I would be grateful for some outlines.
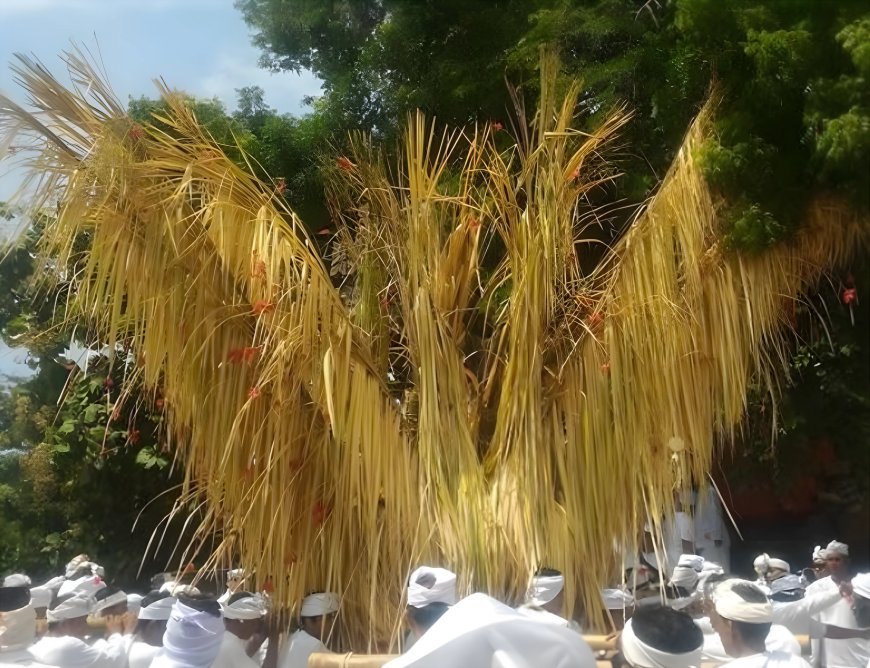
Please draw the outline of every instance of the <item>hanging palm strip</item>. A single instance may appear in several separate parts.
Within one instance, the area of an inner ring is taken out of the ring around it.
[[[0,97],[0,147],[16,144],[27,171],[25,185],[35,209],[57,208],[41,232],[45,280],[74,281],[60,315],[105,345],[130,351],[136,361],[129,381],[162,397],[169,439],[186,476],[177,512],[200,506],[204,517],[191,544],[179,547],[179,564],[195,558],[205,571],[232,562],[256,569],[259,585],[270,579],[275,602],[293,607],[309,590],[336,590],[341,596],[347,645],[360,649],[397,640],[407,572],[421,562],[446,564],[459,574],[463,591],[482,590],[515,602],[522,598],[534,569],[547,564],[567,574],[566,600],[583,608],[590,624],[604,623],[598,589],[618,575],[624,548],[630,553],[647,518],[659,535],[661,518],[673,510],[675,489],[708,476],[716,449],[730,442],[741,424],[749,385],[760,381],[774,395],[786,369],[791,314],[800,295],[863,242],[858,221],[836,202],[815,202],[795,239],[752,257],[726,250],[719,241],[717,208],[693,154],[711,131],[711,104],[699,114],[657,193],[593,271],[582,271],[585,231],[595,214],[586,201],[615,174],[604,156],[628,116],[618,110],[589,134],[574,129],[579,83],[556,95],[556,58],[544,55],[539,108],[531,123],[519,116],[513,139],[489,126],[444,131],[418,113],[409,119],[401,159],[392,166],[367,137],[356,134],[330,174],[328,192],[337,228],[334,244],[352,269],[337,288],[315,242],[277,193],[232,161],[203,129],[181,95],[158,83],[167,110],[141,126],[132,121],[88,58],[77,49],[63,55],[73,84],[66,87],[41,65],[21,56],[14,70],[29,99],[28,111]],[[61,272],[86,239],[75,277]],[[203,551],[217,535],[217,549]]]

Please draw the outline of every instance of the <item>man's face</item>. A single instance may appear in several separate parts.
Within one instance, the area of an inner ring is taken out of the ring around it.
[[[302,617],[302,628],[310,635],[324,641],[328,639],[332,631],[335,621],[336,616],[334,612],[333,614],[315,617]]]
[[[558,616],[562,616],[564,613],[564,590],[562,590],[553,599],[542,606],[544,610]]]
[[[227,630],[243,640],[248,640],[262,628],[263,619],[255,619],[253,620],[226,620],[226,624]]]
[[[829,573],[833,576],[840,576],[847,573],[848,559],[839,554],[832,554],[826,557],[826,566]]]

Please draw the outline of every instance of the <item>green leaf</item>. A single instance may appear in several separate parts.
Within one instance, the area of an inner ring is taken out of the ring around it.
[[[76,424],[74,420],[70,419],[64,421],[60,427],[59,426],[58,432],[62,434],[70,434],[74,432],[76,428]]]

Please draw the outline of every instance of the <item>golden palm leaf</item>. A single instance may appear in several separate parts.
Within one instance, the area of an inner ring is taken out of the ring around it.
[[[533,570],[546,563],[566,572],[569,608],[578,600],[593,625],[603,623],[598,588],[609,579],[648,516],[655,526],[673,507],[674,491],[708,474],[717,445],[728,441],[741,420],[749,382],[782,377],[788,308],[828,264],[842,261],[861,239],[854,219],[834,206],[814,206],[804,232],[792,242],[753,258],[724,251],[718,244],[716,208],[691,153],[709,133],[709,108],[697,119],[660,190],[592,276],[579,271],[585,195],[614,176],[602,154],[628,116],[617,111],[591,135],[572,130],[578,84],[559,99],[554,88],[556,60],[543,57],[541,106],[530,127],[519,120],[519,141],[509,145],[489,127],[443,133],[419,114],[409,120],[403,160],[392,171],[368,138],[355,136],[327,188],[352,284],[337,289],[299,219],[246,170],[234,164],[198,123],[181,96],[160,85],[168,111],[153,123],[134,125],[80,52],[65,55],[79,88],[63,88],[43,67],[22,59],[17,74],[31,96],[29,112],[0,97],[0,129],[6,142],[23,133],[33,139],[30,177],[38,207],[57,198],[59,215],[45,227],[41,246],[52,267],[66,266],[83,234],[89,242],[65,316],[90,328],[102,341],[135,351],[141,381],[164,396],[170,432],[187,480],[177,512],[200,503],[206,518],[179,561],[198,556],[204,568],[240,561],[272,581],[276,601],[293,606],[306,591],[324,587],[343,593],[347,642],[355,648],[398,638],[402,592],[410,567],[422,560],[442,561],[459,573],[464,589],[483,589],[509,600],[521,599]],[[217,550],[203,551],[217,534]]]

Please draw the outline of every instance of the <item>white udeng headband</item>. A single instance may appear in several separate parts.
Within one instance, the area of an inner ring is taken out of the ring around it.
[[[230,604],[222,604],[221,607],[224,619],[239,620],[253,620],[262,618],[267,612],[265,600],[259,595],[252,595],[241,598]]]
[[[724,581],[713,592],[713,600],[716,612],[723,618],[733,621],[761,624],[772,622],[773,609],[770,602],[756,603],[746,601],[732,590],[733,586],[737,584],[745,584],[755,587],[751,582],[735,579]]]
[[[97,600],[93,611],[95,614],[113,606],[122,603],[127,603],[127,597],[126,593],[122,591],[118,591],[101,600]]]
[[[138,619],[143,620],[147,620],[166,621],[170,618],[171,610],[177,599],[170,596],[152,602],[148,605],[140,608],[138,615]]]
[[[527,595],[527,602],[533,605],[542,606],[555,599],[564,588],[565,584],[565,579],[563,575],[557,575],[553,576],[535,576]]]
[[[701,661],[702,645],[689,653],[677,654],[661,651],[646,644],[637,637],[633,630],[632,621],[630,618],[625,625],[620,638],[622,654],[629,663],[636,668],[688,668],[699,665]]]

